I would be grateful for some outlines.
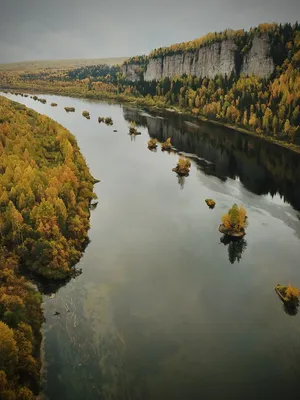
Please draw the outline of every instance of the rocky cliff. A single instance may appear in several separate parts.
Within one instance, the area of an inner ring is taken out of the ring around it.
[[[244,55],[242,64],[241,73],[247,75],[256,75],[262,78],[267,78],[274,70],[275,66],[272,58],[270,57],[269,52],[270,47],[267,35],[262,36],[254,36],[251,47],[248,53]]]
[[[176,54],[164,55],[153,57],[148,57],[144,67],[143,77],[145,81],[157,80],[167,77],[171,78],[177,75],[187,74],[201,78],[205,77],[212,78],[219,74],[224,75],[229,75],[232,73],[250,75],[254,74],[265,79],[274,71],[274,63],[269,54],[269,44],[267,35],[260,35],[256,34],[253,38],[247,51],[242,53],[233,39],[227,39],[203,46],[196,50],[180,52]],[[140,79],[141,73],[141,65],[133,63],[124,64],[122,68],[123,73],[129,81],[136,81]]]
[[[144,79],[148,81],[152,80],[156,80],[167,77],[172,77],[176,75],[181,75],[185,74],[200,77],[204,77],[212,78],[219,74],[225,75],[234,71],[235,67],[234,53],[235,47],[233,40],[224,40],[224,41],[200,48],[197,52],[185,52],[168,56],[156,58],[150,58],[145,72]]]
[[[139,80],[141,76],[141,68],[140,64],[130,63],[126,64],[123,64],[121,67],[122,74],[125,76],[128,81],[130,81],[134,82]]]

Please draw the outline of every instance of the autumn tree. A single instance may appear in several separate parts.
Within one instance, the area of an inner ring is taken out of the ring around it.
[[[247,217],[245,208],[241,205],[239,208],[237,204],[235,204],[229,209],[228,213],[224,214],[222,217],[222,223],[226,231],[238,233],[242,231],[246,228],[247,224]]]
[[[0,321],[0,370],[4,371],[10,377],[15,371],[18,360],[18,350],[14,336],[13,330],[9,328],[6,324]]]

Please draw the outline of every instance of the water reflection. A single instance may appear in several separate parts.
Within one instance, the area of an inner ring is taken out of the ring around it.
[[[70,276],[65,279],[61,280],[53,280],[47,279],[40,275],[30,270],[23,266],[19,267],[21,272],[24,277],[35,285],[42,294],[50,297],[58,292],[61,288],[65,286],[72,280],[74,280],[82,274],[82,269],[77,267],[78,263],[77,265],[73,266],[72,271]],[[90,238],[86,236],[86,239],[81,250],[80,258],[82,258],[87,248],[90,243]],[[96,209],[98,202],[96,202],[90,206],[91,210]]]
[[[284,311],[287,315],[292,316],[296,316],[298,313],[298,306],[292,306],[286,303],[284,303],[283,306]]]
[[[224,235],[220,240],[220,242],[227,246],[228,250],[228,257],[231,264],[233,264],[237,261],[238,262],[240,262],[242,257],[242,253],[246,250],[247,244],[246,240],[243,238],[235,239],[237,238],[232,238],[227,235]]]
[[[185,177],[177,174],[178,184],[179,184],[181,189],[183,190],[185,183]]]
[[[50,297],[47,301],[47,306],[45,310],[45,314],[47,322],[47,340],[45,346],[47,357],[47,376],[51,376],[51,386],[47,381],[43,384],[49,399],[68,398],[74,398],[73,393],[77,394],[78,398],[92,399],[97,398],[103,398],[101,395],[101,367],[99,361],[105,350],[104,345],[101,349],[100,343],[93,336],[93,324],[95,320],[95,316],[90,314],[90,310],[86,303],[87,293],[86,289],[78,287],[69,283],[67,291],[62,295],[59,293]],[[64,344],[62,349],[59,346],[60,342]],[[86,385],[81,384],[86,381]]]
[[[42,277],[24,267],[20,267],[23,276],[28,280],[34,284],[43,295],[50,296],[58,292],[60,288],[61,288],[68,284],[71,280],[75,279],[82,274],[82,269],[74,268],[72,272],[71,276],[63,280],[50,280]]]
[[[128,121],[135,121],[138,126],[147,127],[151,137],[156,138],[159,142],[163,142],[170,136],[173,145],[183,152],[196,154],[197,167],[208,175],[213,175],[224,181],[228,178],[239,179],[248,190],[258,195],[270,194],[272,197],[277,194],[296,209],[300,210],[300,156],[286,149],[274,145],[257,138],[224,128],[202,122],[198,124],[187,121],[187,116],[183,117],[169,112],[165,119],[143,114],[138,109],[123,108],[124,118]]]
[[[149,148],[148,146],[148,150],[154,153],[158,152],[157,151],[157,147],[153,148]]]

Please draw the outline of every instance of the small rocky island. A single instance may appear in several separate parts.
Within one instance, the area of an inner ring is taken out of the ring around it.
[[[133,121],[130,122],[129,130],[129,134],[132,135],[140,135],[141,133],[142,132],[138,132],[136,128],[136,123]]]
[[[219,227],[220,232],[233,238],[242,238],[245,234],[245,229],[247,225],[247,217],[245,208],[241,205],[239,208],[237,204],[234,204],[231,209],[227,213],[222,216],[222,223]]]
[[[90,119],[90,115],[88,111],[83,111],[82,114],[86,119]]]
[[[113,121],[111,117],[106,117],[104,120],[105,124],[108,125],[113,125]]]
[[[190,160],[184,157],[180,157],[177,164],[175,168],[171,169],[179,175],[182,176],[188,176],[190,170],[191,164]]]
[[[51,103],[51,107],[57,107],[57,103],[53,102]]]
[[[113,121],[111,117],[98,117],[98,123],[102,123],[102,122],[106,124],[107,125],[113,125]]]
[[[68,112],[75,112],[75,107],[64,107],[65,111]]]
[[[163,143],[162,144],[161,150],[164,151],[171,151],[172,147],[171,140],[171,138],[169,138]]]
[[[214,200],[210,199],[206,199],[205,201],[207,205],[210,209],[213,209],[214,208],[216,204]]]
[[[153,138],[151,138],[148,142],[148,148],[149,150],[153,150],[157,148],[157,139]]]
[[[290,285],[284,286],[277,284],[275,288],[276,293],[277,293],[280,298],[284,303],[284,304],[294,308],[298,307],[299,305],[300,290]]]

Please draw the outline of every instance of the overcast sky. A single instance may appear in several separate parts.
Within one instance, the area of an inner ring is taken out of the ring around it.
[[[221,31],[228,27],[236,29],[241,28],[247,29],[262,22],[294,22],[300,19],[300,1],[294,0],[137,0],[0,0],[0,63],[18,61],[71,58],[91,58],[129,56],[148,53],[151,49],[196,38],[212,31]]]

